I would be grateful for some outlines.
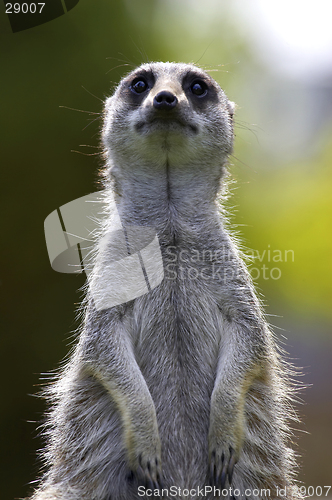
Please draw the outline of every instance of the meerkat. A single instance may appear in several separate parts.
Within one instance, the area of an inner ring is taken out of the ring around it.
[[[158,237],[164,274],[160,284],[131,300],[111,307],[96,308],[93,292],[88,291],[84,322],[74,352],[49,392],[51,407],[47,423],[46,472],[32,500],[131,500],[153,496],[157,498],[252,498],[291,499],[300,498],[295,478],[296,463],[294,453],[290,447],[288,421],[292,416],[292,391],[286,365],[281,359],[240,252],[228,229],[220,201],[226,193],[228,156],[232,153],[234,105],[215,81],[204,71],[196,66],[179,63],[149,63],[139,67],[122,80],[112,96],[106,100],[102,136],[106,159],[104,174],[105,190],[114,197],[123,229],[132,226],[143,232],[153,227]],[[106,234],[103,250],[97,250],[93,281],[98,284],[103,268],[107,269],[108,248],[113,247],[112,232]],[[98,293],[106,294],[107,271]]]

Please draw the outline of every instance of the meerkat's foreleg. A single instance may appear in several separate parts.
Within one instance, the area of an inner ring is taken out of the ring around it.
[[[91,375],[101,383],[117,406],[122,422],[124,446],[127,452],[129,469],[136,475],[139,482],[159,488],[161,483],[161,450],[155,406],[145,380],[135,358],[128,334],[122,324],[119,322],[115,325],[111,325],[109,339],[114,345],[107,349],[97,348],[98,343],[88,346],[89,352],[87,369]]]
[[[257,332],[253,333],[241,325],[231,322],[225,328],[225,339],[221,347],[215,383],[211,398],[209,438],[210,482],[217,487],[222,489],[226,486],[227,477],[231,485],[234,466],[239,458],[244,435],[245,415],[245,402],[247,393],[256,377],[262,372],[262,364],[261,357],[255,348],[255,338],[257,338]],[[248,342],[243,343],[244,335],[252,345],[248,350]]]

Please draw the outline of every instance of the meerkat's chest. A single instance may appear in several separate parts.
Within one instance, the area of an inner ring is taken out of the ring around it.
[[[174,366],[178,363],[189,366],[194,362],[200,364],[213,363],[217,361],[219,349],[223,339],[223,319],[217,304],[209,290],[208,286],[197,279],[193,280],[187,279],[185,275],[174,280],[165,276],[163,282],[153,290],[138,299],[134,307],[135,325],[133,332],[133,340],[138,356],[143,359],[153,356],[156,364],[161,363],[166,356]],[[191,272],[189,268],[184,268],[184,272]]]

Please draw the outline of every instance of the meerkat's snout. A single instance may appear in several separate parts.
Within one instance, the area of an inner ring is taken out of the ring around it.
[[[164,90],[162,91],[161,91],[154,97],[153,102],[153,107],[159,110],[163,110],[168,111],[176,107],[178,103],[178,99],[177,98],[174,94],[168,91]]]

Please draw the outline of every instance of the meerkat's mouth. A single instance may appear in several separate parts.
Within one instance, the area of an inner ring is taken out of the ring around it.
[[[137,132],[147,132],[156,130],[165,130],[166,133],[172,130],[185,129],[189,129],[192,133],[197,134],[198,132],[198,127],[194,124],[181,119],[181,118],[154,116],[153,118],[146,120],[141,120],[136,123],[135,128]]]

